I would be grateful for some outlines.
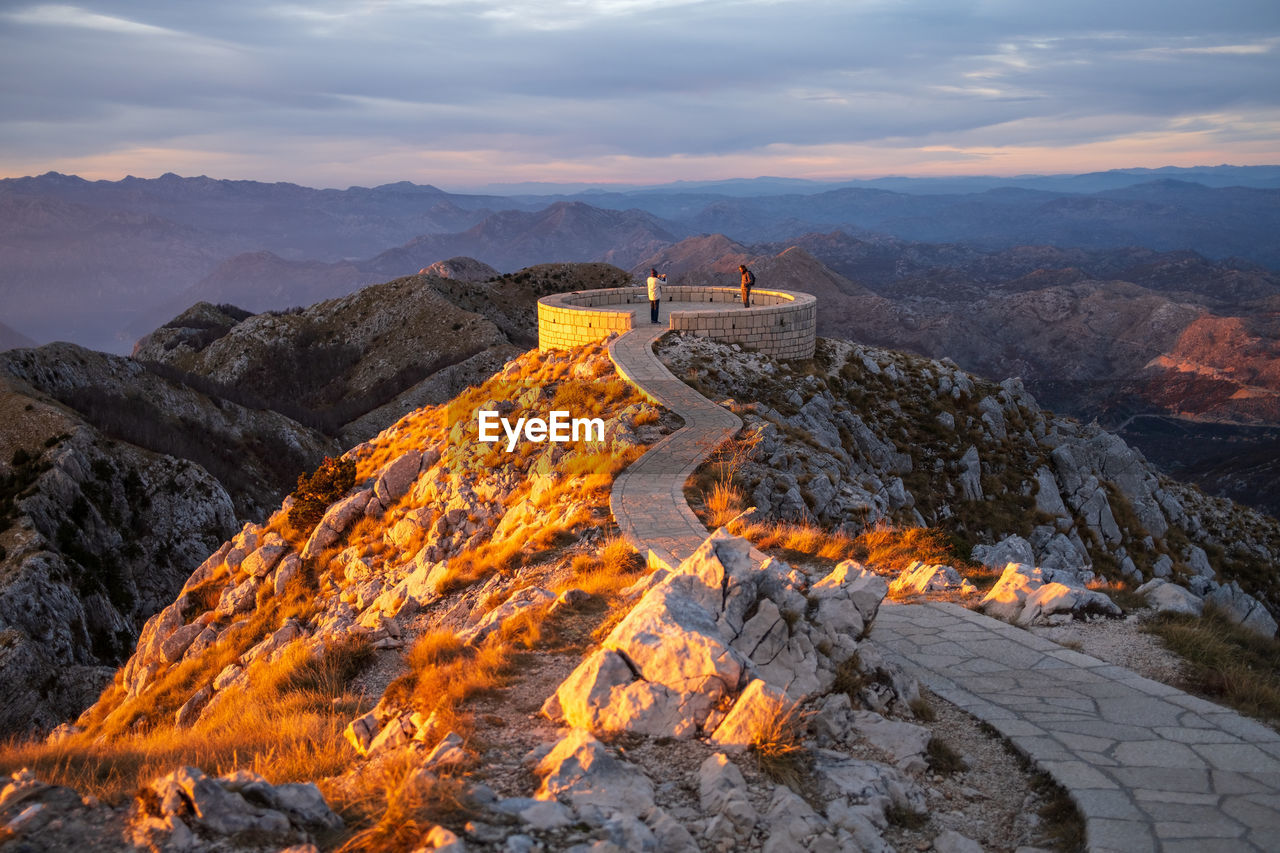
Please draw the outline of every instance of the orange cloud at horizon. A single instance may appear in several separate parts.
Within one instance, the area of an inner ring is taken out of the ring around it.
[[[217,178],[292,182],[310,186],[342,188],[407,180],[446,187],[518,182],[659,184],[677,180],[697,181],[768,176],[817,180],[837,180],[888,176],[929,177],[981,175],[1071,174],[1137,167],[1280,164],[1280,126],[1263,128],[1250,139],[1217,145],[1208,131],[1148,133],[1071,145],[883,144],[770,145],[760,149],[724,154],[678,154],[659,157],[612,155],[564,160],[499,149],[420,150],[401,144],[362,141],[282,144],[279,151],[234,152],[203,145],[129,148],[96,155],[56,158],[43,162],[0,159],[0,172],[12,177],[58,171],[93,180],[117,180],[128,175],[151,178],[170,171],[184,176],[207,175]]]

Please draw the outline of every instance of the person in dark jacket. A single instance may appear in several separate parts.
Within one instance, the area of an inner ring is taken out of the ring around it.
[[[741,295],[744,308],[750,308],[750,294],[755,282],[754,274],[744,265],[740,265],[739,268],[741,275]]]

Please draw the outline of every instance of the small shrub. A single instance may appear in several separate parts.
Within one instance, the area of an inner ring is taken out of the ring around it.
[[[936,720],[937,715],[933,706],[928,700],[923,697],[918,697],[909,703],[909,707],[916,718],[924,722],[931,722]]]
[[[1085,836],[1084,823],[1075,805],[1068,794],[1052,780],[1048,773],[1038,772],[1032,776],[1032,788],[1044,801],[1038,811],[1041,820],[1039,831],[1045,839],[1051,842],[1056,849],[1067,851],[1083,851],[1085,847]]]
[[[909,830],[916,830],[922,828],[930,822],[930,815],[926,812],[918,812],[907,807],[895,804],[885,809],[885,817],[890,825]]]
[[[833,686],[833,692],[846,693],[855,707],[861,706],[860,692],[871,683],[872,679],[862,671],[859,656],[856,652],[837,666]]]
[[[296,489],[291,495],[295,502],[288,514],[289,523],[299,531],[310,532],[321,519],[330,505],[343,497],[355,485],[356,465],[354,461],[326,457],[320,467],[311,475],[299,475]]]
[[[913,560],[930,564],[955,562],[948,536],[942,531],[934,528],[900,528],[881,523],[862,532],[855,540],[859,558],[870,567],[883,574],[900,574]]]
[[[747,539],[760,550],[778,552],[783,559],[798,559],[815,558],[827,561],[837,561],[853,557],[856,549],[854,540],[843,534],[828,531],[814,524],[792,523],[769,523],[759,522],[747,524],[739,522],[729,527],[732,532]]]
[[[424,834],[435,824],[453,824],[459,831],[466,820],[478,814],[478,810],[468,797],[466,785],[460,780],[421,771],[418,760],[410,753],[400,758],[384,762],[357,776],[358,788],[347,795],[347,807],[358,815],[356,824],[364,826],[346,841],[338,853],[368,853],[372,851],[402,851],[416,848]]]
[[[742,512],[745,507],[745,502],[742,492],[730,484],[718,481],[712,488],[706,499],[706,505],[708,513],[707,526],[713,529],[726,525]]]
[[[965,770],[965,763],[962,756],[943,740],[933,736],[928,743],[926,749],[926,758],[929,768],[934,772],[940,774],[951,774]]]

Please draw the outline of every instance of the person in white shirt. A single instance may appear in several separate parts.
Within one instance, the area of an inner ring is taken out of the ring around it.
[[[659,275],[656,270],[651,268],[650,274],[647,280],[647,285],[651,311],[651,324],[658,324],[659,307],[662,296],[662,284],[667,279],[665,274]]]

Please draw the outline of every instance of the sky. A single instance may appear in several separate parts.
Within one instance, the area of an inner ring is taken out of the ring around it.
[[[94,0],[84,5],[0,0],[0,177],[59,171],[103,179],[176,173],[342,187],[408,180],[453,190],[505,182],[655,183],[768,175],[822,180],[890,175],[1078,173],[1108,168],[1280,163],[1280,3],[1275,0],[711,0],[362,0],[175,2],[171,0]]]

